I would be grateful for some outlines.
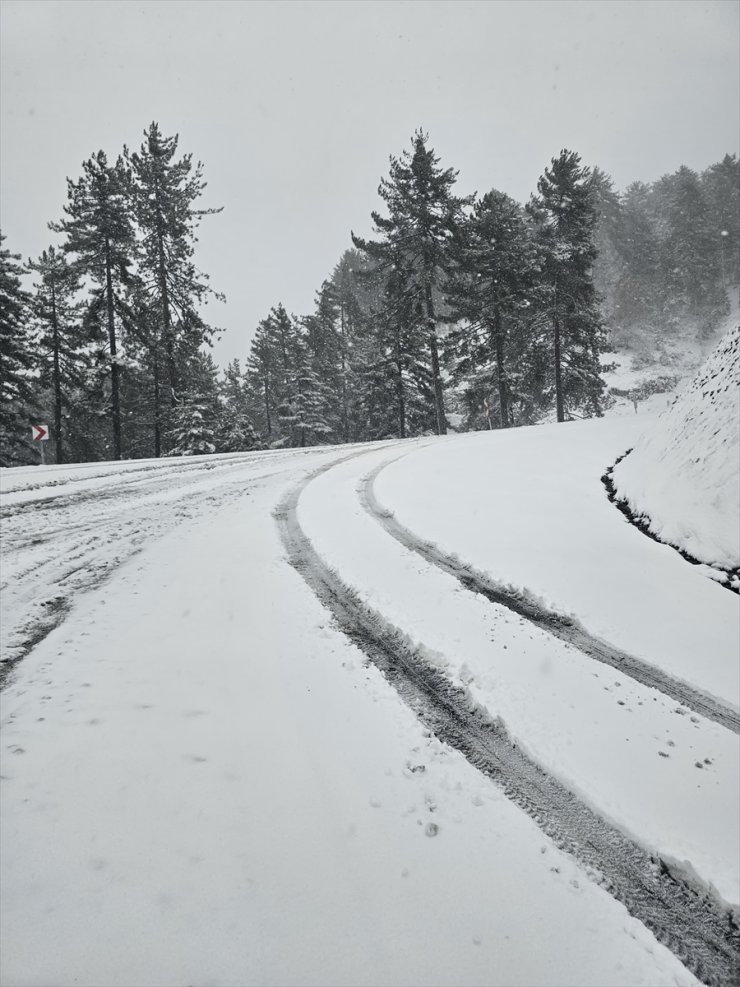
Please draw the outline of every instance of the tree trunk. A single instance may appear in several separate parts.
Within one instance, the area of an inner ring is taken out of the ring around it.
[[[163,245],[160,238],[158,245],[159,257],[159,265],[158,276],[162,307],[163,331],[167,357],[167,370],[170,393],[170,403],[173,408],[177,400],[176,395],[179,384],[174,349],[174,342],[171,327],[171,317]]]
[[[399,426],[399,438],[406,438],[406,430],[405,415],[406,417],[404,386],[403,387],[402,364],[401,344],[400,335],[400,325],[396,322],[395,335],[395,363],[397,371],[396,380],[396,389],[398,406]]]
[[[153,350],[154,398],[154,435],[155,457],[158,458],[161,456],[161,435],[160,402],[159,367],[158,342],[155,336]]]
[[[425,298],[429,331],[429,343],[431,355],[437,431],[438,436],[446,434],[447,428],[444,406],[442,381],[441,379],[436,331],[436,319],[434,310],[431,286],[428,280],[425,285]]]
[[[167,359],[167,369],[170,392],[170,402],[172,408],[177,404],[176,393],[179,385],[174,350],[174,343],[171,324],[171,315],[164,248],[164,234],[161,208],[159,182],[155,177],[155,190],[157,214],[157,224],[156,228],[157,244],[158,266],[157,274],[162,307],[163,332]]]
[[[509,428],[510,421],[509,417],[508,386],[505,363],[503,324],[499,305],[494,303],[493,315],[494,319],[494,348],[497,371],[497,378],[501,428]]]
[[[270,411],[269,392],[269,381],[267,373],[263,379],[264,397],[266,420],[267,434],[268,442],[271,438],[272,434],[272,428]]]
[[[555,302],[553,312],[554,348],[555,380],[556,403],[557,422],[565,422],[562,380],[561,351],[561,329],[558,309],[557,286],[555,287]]]
[[[340,301],[341,350],[341,390],[342,412],[342,422],[343,440],[346,444],[349,440],[349,422],[346,379],[347,362],[346,357],[346,334],[344,304],[344,299]]]
[[[305,420],[305,411],[303,399],[304,393],[301,374],[300,373],[297,379],[298,403],[301,413],[301,418]],[[306,432],[305,425],[302,421],[300,428],[300,447],[303,448],[306,444]]]
[[[105,248],[106,277],[107,311],[110,353],[111,357],[111,392],[113,436],[113,458],[119,461],[122,457],[121,432],[121,419],[119,385],[119,369],[117,361],[113,289],[110,253],[110,245],[106,237]]]
[[[54,400],[54,432],[56,459],[57,464],[64,464],[62,425],[62,401],[60,371],[60,350],[59,331],[56,304],[56,293],[55,286],[52,282],[52,309],[53,351],[53,378]]]

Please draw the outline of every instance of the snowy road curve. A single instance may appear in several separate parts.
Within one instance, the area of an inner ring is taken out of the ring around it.
[[[62,479],[56,479],[54,469],[13,470],[4,480],[0,517],[3,526],[2,565],[0,592],[2,596],[2,646],[0,684],[4,681],[13,666],[64,619],[75,597],[99,585],[122,564],[152,540],[179,524],[242,496],[245,488],[273,477],[287,461],[284,453],[268,457],[244,454],[185,460],[139,463],[66,466]],[[293,468],[295,454],[286,458]]]
[[[629,422],[496,435],[156,461],[5,470],[0,473],[2,690],[1,717],[0,982],[10,985],[251,985],[294,983],[413,985],[681,985],[735,983],[738,963],[740,766],[739,736],[700,702],[734,713],[733,618],[727,593],[681,569],[682,561],[623,525],[599,485],[600,468],[631,440]],[[595,657],[485,591],[515,584],[515,600],[532,601],[636,659],[636,675]],[[569,525],[585,526],[599,553],[579,555]],[[561,548],[548,540],[551,534],[567,540],[573,565],[553,567]],[[598,586],[588,572],[607,553],[612,561]],[[486,481],[484,449],[507,485]],[[640,611],[639,625],[623,621],[624,607]],[[507,524],[486,524],[490,512]]]
[[[703,983],[725,987],[735,983],[740,969],[740,934],[730,914],[670,872],[668,867],[610,825],[527,756],[508,735],[504,726],[474,702],[468,691],[453,682],[370,607],[320,557],[298,521],[297,506],[305,487],[336,464],[329,464],[308,477],[289,493],[275,514],[291,561],[321,601],[333,614],[340,628],[379,668],[423,722],[438,738],[461,752],[471,764],[501,786],[506,796],[523,809],[560,848],[573,855],[595,879],[652,931]],[[372,481],[383,465],[371,472],[361,490],[375,517],[382,517],[372,496]],[[393,536],[426,558],[431,555],[394,526]],[[437,556],[429,560],[439,566]],[[442,565],[448,572],[454,566]]]

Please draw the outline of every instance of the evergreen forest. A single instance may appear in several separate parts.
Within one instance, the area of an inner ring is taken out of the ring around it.
[[[730,311],[730,296],[740,283],[740,173],[734,154],[698,173],[685,167],[650,184],[635,183],[618,193],[608,175],[565,148],[545,167],[530,201],[522,205],[499,189],[464,197],[457,191],[457,172],[440,161],[424,131],[417,131],[380,182],[370,238],[350,234],[347,248],[316,292],[313,311],[295,316],[278,300],[254,329],[249,353],[220,370],[209,353],[216,331],[206,318],[207,301],[222,298],[196,264],[198,224],[221,210],[201,208],[204,167],[152,122],[138,151],[124,148],[114,160],[101,150],[83,164],[81,176],[67,180],[67,200],[49,226],[58,241],[25,263],[2,238],[0,245],[0,466],[39,462],[30,423],[48,422],[52,434],[46,461],[60,463],[186,455],[352,442],[559,421],[602,415],[611,398],[602,379],[612,351],[629,348],[636,359],[670,365],[672,347],[687,334],[707,340]]]

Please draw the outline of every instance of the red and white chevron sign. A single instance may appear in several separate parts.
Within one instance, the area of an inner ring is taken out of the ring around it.
[[[33,441],[47,441],[49,437],[48,435],[49,429],[48,425],[44,424],[31,424]]]

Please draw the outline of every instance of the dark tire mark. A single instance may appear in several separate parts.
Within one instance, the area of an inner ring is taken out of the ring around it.
[[[438,547],[419,538],[395,519],[393,515],[379,504],[374,491],[375,479],[389,463],[383,463],[368,475],[360,489],[360,500],[366,511],[394,538],[406,548],[452,576],[467,589],[484,597],[492,603],[502,606],[592,658],[616,669],[643,685],[657,690],[678,703],[740,735],[740,714],[711,696],[591,634],[575,619],[547,608],[523,592],[510,589],[464,563],[443,553]]]
[[[740,970],[740,931],[730,911],[721,908],[709,892],[702,895],[669,870],[667,864],[636,844],[578,800],[569,790],[526,756],[509,737],[504,727],[477,705],[466,690],[454,684],[359,598],[321,559],[298,523],[296,510],[300,494],[310,481],[336,464],[329,464],[313,472],[285,497],[274,514],[289,559],[322,604],[332,613],[340,629],[379,669],[423,723],[440,740],[459,751],[475,767],[495,782],[509,799],[526,812],[559,848],[574,857],[594,880],[640,921],[700,979],[711,987],[735,987]]]
[[[40,602],[37,614],[28,627],[24,636],[13,652],[12,656],[3,658],[0,662],[0,689],[4,688],[9,682],[14,669],[28,654],[58,626],[62,623],[70,609],[69,601],[63,595]]]

